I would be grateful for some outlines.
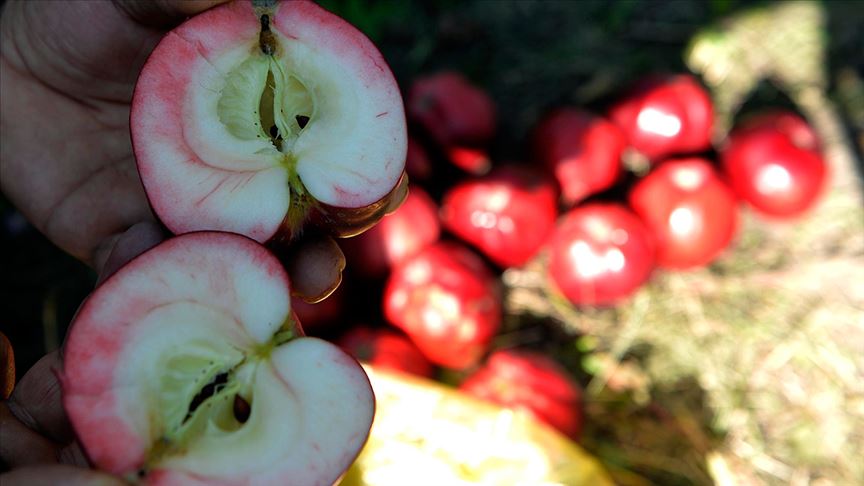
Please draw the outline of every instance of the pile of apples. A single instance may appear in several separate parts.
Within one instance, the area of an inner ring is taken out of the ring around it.
[[[734,238],[739,200],[772,217],[793,218],[812,206],[824,184],[825,168],[815,135],[799,117],[786,113],[765,114],[739,126],[720,149],[721,169],[709,159],[713,113],[708,95],[691,76],[653,77],[623,96],[606,117],[567,107],[540,121],[532,137],[532,159],[517,163],[490,160],[488,149],[495,135],[495,107],[490,97],[455,72],[416,79],[404,99],[382,55],[361,32],[309,1],[231,2],[194,17],[167,35],[154,50],[139,78],[132,103],[131,134],[141,179],[155,215],[175,236],[131,261],[99,286],[78,310],[65,346],[61,377],[66,412],[92,464],[131,481],[158,484],[333,484],[359,454],[374,419],[374,394],[361,366],[342,349],[373,365],[433,378],[438,367],[457,371],[464,393],[533,414],[573,439],[579,436],[581,391],[575,379],[551,357],[524,349],[491,349],[503,323],[501,271],[543,259],[551,286],[577,306],[608,306],[621,302],[647,281],[656,267],[681,270],[709,264]],[[303,302],[278,254],[312,233],[340,237],[347,264],[344,285],[320,303]],[[651,162],[651,172],[633,183],[621,164],[626,151],[638,151]],[[629,184],[626,202],[607,198],[620,184]]]
[[[815,204],[825,185],[826,168],[817,137],[808,125],[794,113],[778,111],[759,114],[740,123],[716,148],[712,145],[713,111],[710,96],[694,77],[687,75],[651,76],[623,93],[604,115],[569,106],[551,111],[538,122],[529,137],[530,160],[497,162],[487,155],[495,133],[495,105],[489,96],[458,73],[444,72],[416,79],[407,91],[406,108],[411,128],[408,156],[409,194],[404,204],[371,230],[342,244],[347,260],[346,293],[382,288],[380,315],[373,309],[363,316],[322,303],[341,327],[353,320],[379,322],[379,326],[348,329],[340,343],[354,355],[369,362],[424,376],[432,376],[432,365],[459,371],[460,389],[473,396],[530,412],[572,438],[578,438],[581,421],[580,389],[575,379],[550,357],[524,349],[491,349],[502,325],[501,272],[535,262],[545,269],[549,286],[577,307],[607,307],[623,303],[659,269],[684,271],[707,266],[730,246],[738,228],[742,202],[768,220],[790,220],[802,215]],[[638,175],[626,167],[631,160],[640,160],[649,168]],[[308,322],[319,321],[311,309]]]

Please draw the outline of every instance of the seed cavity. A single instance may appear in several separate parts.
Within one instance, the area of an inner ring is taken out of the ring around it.
[[[212,381],[205,385],[197,395],[191,400],[187,414],[183,420],[183,423],[186,423],[205,400],[220,392],[226,385],[228,381],[228,374],[226,371],[215,376]]]

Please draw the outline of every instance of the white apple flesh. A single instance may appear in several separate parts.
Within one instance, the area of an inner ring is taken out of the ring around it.
[[[306,0],[294,0],[256,9],[249,1],[234,2],[200,13],[169,33],[156,47],[141,72],[132,101],[131,132],[141,178],[154,211],[168,228],[177,234],[199,230],[219,230],[241,233],[260,242],[297,234],[305,223],[319,219],[341,236],[355,234],[375,223],[405,191],[398,190],[407,152],[407,135],[403,103],[395,78],[379,52],[367,37],[338,17]]]
[[[238,235],[203,231],[175,237],[136,258],[103,283],[83,304],[73,323],[65,348],[62,380],[65,408],[79,439],[93,464],[116,475],[148,484],[279,484],[330,486],[349,467],[366,440],[374,413],[374,398],[367,377],[357,362],[331,343],[305,336],[291,315],[289,279],[276,258],[256,242]]]

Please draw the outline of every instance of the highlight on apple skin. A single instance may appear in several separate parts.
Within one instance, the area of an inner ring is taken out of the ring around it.
[[[220,230],[243,234],[261,243],[276,238],[291,238],[307,224],[316,223],[339,236],[352,236],[370,227],[405,196],[400,184],[406,159],[407,135],[404,107],[399,89],[387,64],[370,40],[348,23],[311,2],[297,0],[257,9],[248,0],[228,3],[196,15],[166,35],[151,54],[140,75],[133,98],[130,121],[134,150],[141,178],[154,212],[171,231],[178,234],[200,230]]]
[[[672,155],[681,155],[705,151],[710,148],[714,121],[713,104],[709,93],[694,76],[681,74],[665,76],[661,75],[650,76],[640,81],[609,110],[609,118],[620,127],[626,136],[629,145],[655,162]]]
[[[237,234],[198,232],[175,237],[137,257],[100,285],[85,301],[72,324],[65,349],[61,380],[64,406],[72,426],[93,465],[114,474],[148,484],[271,484],[330,485],[348,468],[366,441],[374,413],[374,397],[367,377],[358,362],[329,342],[302,336],[302,330],[291,316],[289,279],[276,257],[258,243]]]

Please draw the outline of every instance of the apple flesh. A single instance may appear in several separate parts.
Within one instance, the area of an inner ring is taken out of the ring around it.
[[[536,254],[554,228],[557,210],[554,183],[543,174],[523,166],[510,165],[499,167],[486,176],[462,182],[449,189],[442,199],[441,219],[445,227],[454,234],[477,248],[494,262],[502,267],[522,266]]]
[[[561,189],[561,196],[564,203],[570,207],[591,195],[609,189],[617,180],[621,172],[621,156],[627,144],[624,135],[618,127],[606,119],[578,109],[560,109],[547,116],[536,128],[533,137],[534,155],[555,177]]]
[[[734,193],[719,176],[708,160],[700,158],[685,158],[665,161],[635,185],[628,196],[630,205],[646,224],[655,237],[657,245],[657,265],[664,268],[682,270],[704,266],[712,261],[731,243],[738,226],[738,202]]]
[[[466,378],[459,387],[460,390],[472,396],[516,410],[524,410],[557,429],[565,435],[572,438],[578,438],[582,427],[581,388],[572,376],[559,364],[543,354],[527,351],[503,350],[492,354],[484,365]]]
[[[398,186],[405,164],[407,139],[405,116],[400,91],[384,59],[371,42],[352,26],[311,2],[299,0],[256,9],[248,0],[229,3],[197,15],[166,35],[152,53],[141,72],[132,101],[131,132],[140,175],[153,209],[169,229],[177,234],[200,230],[220,230],[242,234],[261,242],[295,235],[308,222],[317,222],[343,237],[362,232],[383,216],[404,193]]]
[[[256,242],[238,235],[201,231],[173,238],[136,258],[99,286],[81,307],[73,323],[65,348],[62,378],[64,409],[93,465],[115,474],[150,484],[269,484],[330,485],[349,467],[366,440],[374,413],[374,398],[367,377],[357,362],[337,347],[319,339],[305,337],[291,317],[289,279],[276,258]]]
[[[388,321],[405,332],[431,362],[450,368],[464,369],[476,364],[489,347],[492,338],[500,327],[502,318],[501,301],[494,277],[481,259],[465,247],[450,242],[439,242],[428,247],[395,267],[387,282],[384,297],[384,313]]]

